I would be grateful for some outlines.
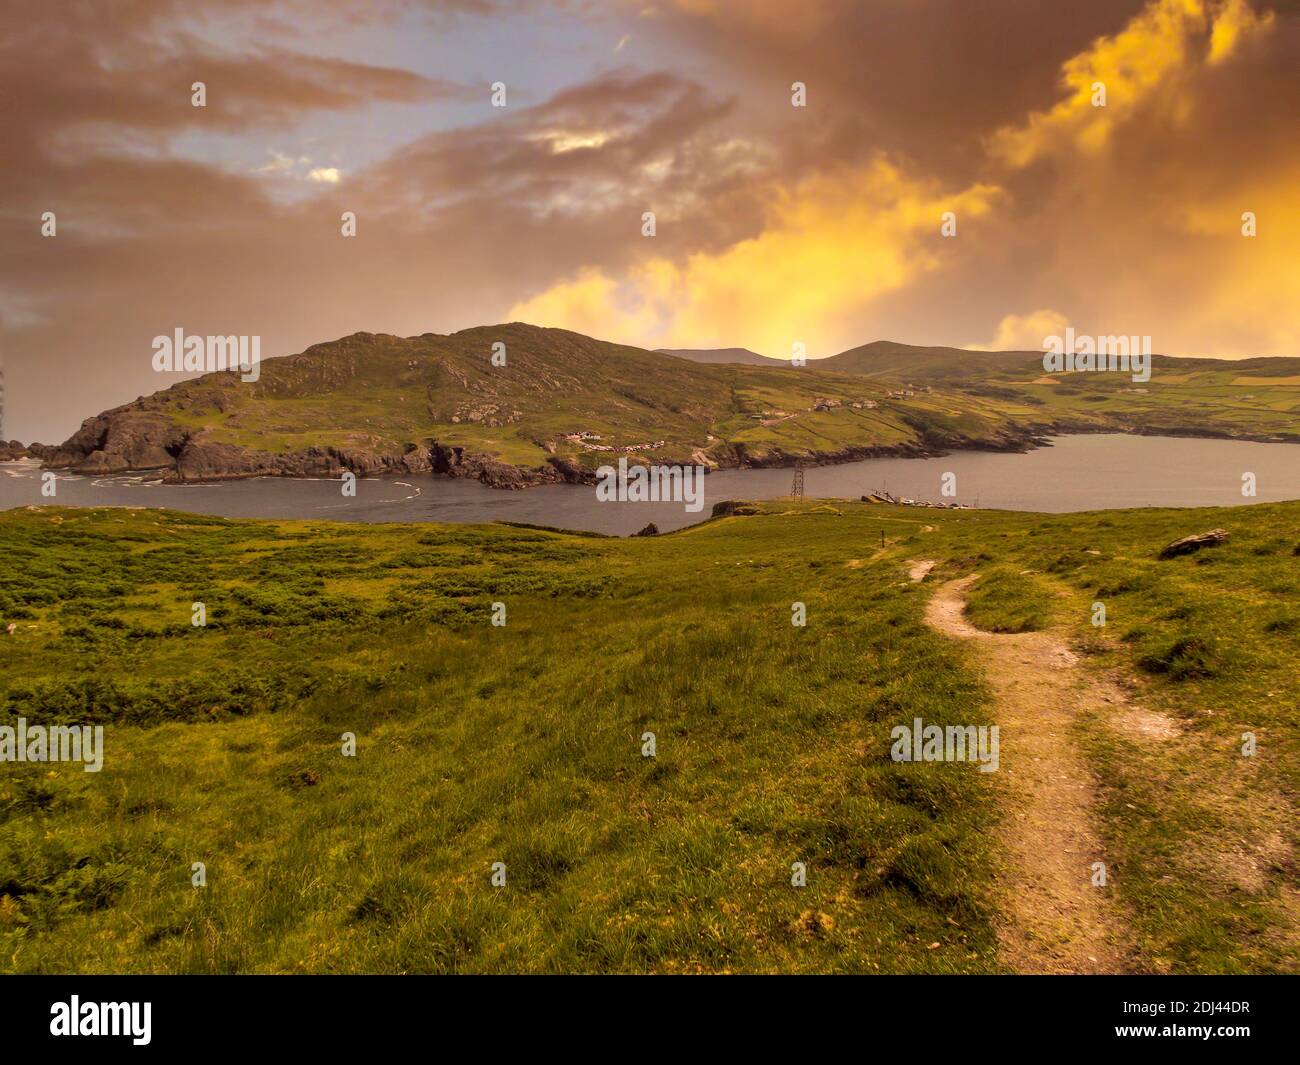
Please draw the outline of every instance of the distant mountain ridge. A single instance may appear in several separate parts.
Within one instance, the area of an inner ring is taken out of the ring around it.
[[[989,350],[940,346],[913,345],[879,339],[815,362],[817,369],[866,374],[913,374],[917,379],[932,382],[942,379],[968,381],[1009,374],[1042,374],[1043,351],[1039,350]],[[1232,372],[1241,376],[1286,377],[1300,374],[1300,357],[1272,356],[1235,360],[1190,356],[1173,356],[1157,354],[1152,356],[1154,366],[1185,372]]]
[[[89,419],[62,445],[25,448],[48,466],[95,474],[153,470],[166,480],[185,482],[245,477],[436,472],[510,489],[550,482],[591,483],[597,467],[624,455],[634,461],[736,467],[838,462],[876,456],[936,454],[955,449],[1026,450],[1059,433],[1112,431],[1299,441],[1300,359],[1255,359],[1242,362],[1155,357],[1158,374],[1147,387],[1115,373],[1043,374],[1041,354],[918,347],[880,340],[798,368],[748,352],[759,364],[710,361],[743,349],[713,349],[705,361],[601,341],[568,331],[511,323],[407,338],[361,332],[262,363],[258,382],[243,382],[233,373],[213,373],[187,380]],[[504,345],[505,365],[493,364],[495,345]],[[11,443],[4,454],[20,457]]]
[[[695,349],[672,349],[660,348],[655,351],[702,364],[736,364],[743,365],[790,368],[791,364],[788,360],[774,359],[757,353],[745,348]]]

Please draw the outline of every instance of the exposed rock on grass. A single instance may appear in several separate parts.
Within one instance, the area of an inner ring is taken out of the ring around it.
[[[1161,551],[1159,558],[1163,560],[1193,553],[1205,547],[1216,546],[1225,542],[1230,538],[1230,533],[1222,528],[1215,528],[1204,533],[1192,535],[1176,540],[1168,545]]]

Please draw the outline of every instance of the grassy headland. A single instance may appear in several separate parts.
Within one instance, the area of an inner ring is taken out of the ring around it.
[[[363,332],[262,363],[256,383],[221,372],[182,382],[91,419],[62,446],[37,448],[48,464],[96,473],[155,468],[180,481],[260,475],[312,476],[431,469],[511,488],[547,480],[583,480],[620,453],[640,460],[735,467],[842,461],[886,454],[913,455],[965,448],[1023,451],[1050,433],[1114,431],[1296,440],[1295,416],[1300,407],[1300,359],[1259,359],[1236,362],[1156,357],[1151,380],[1139,386],[1125,373],[1043,374],[1041,356],[1030,352],[958,352],[881,342],[794,367],[702,363],[558,330],[513,323],[409,338]],[[497,344],[503,345],[505,365],[491,362]]]

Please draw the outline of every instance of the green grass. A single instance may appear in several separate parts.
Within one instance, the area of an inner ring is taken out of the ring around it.
[[[727,520],[658,541],[615,541],[511,528],[369,527],[213,521],[151,511],[50,511],[0,515],[8,569],[2,594],[32,616],[2,645],[6,715],[107,721],[106,768],[97,776],[69,766],[5,766],[0,881],[5,967],[22,971],[548,971],[843,970],[939,972],[995,970],[984,835],[992,810],[977,773],[888,761],[889,727],[916,714],[940,722],[980,705],[983,691],[952,649],[919,622],[921,595],[883,570],[846,569],[839,544],[816,545],[817,514],[745,524]],[[191,600],[207,603],[208,627],[189,626]],[[810,612],[806,629],[790,625],[794,594]],[[208,888],[190,887],[191,862],[207,863]],[[790,887],[792,862],[808,864],[808,888]],[[507,626],[490,625],[492,601],[508,603]],[[489,885],[494,861],[507,863],[507,887]],[[358,757],[341,757],[341,735],[357,735]],[[644,732],[656,733],[657,758],[640,756]]]
[[[1049,627],[1052,616],[1052,606],[1041,582],[1028,573],[1006,565],[996,565],[979,570],[979,579],[967,591],[967,618],[977,627],[994,633],[1017,633],[1039,631]]]
[[[1098,721],[1080,721],[1080,738],[1101,781],[1103,826],[1118,895],[1139,940],[1138,967],[1155,971],[1274,971],[1297,963],[1284,907],[1300,762],[1296,725],[1300,505],[1057,516],[911,510],[842,503],[775,504],[654,539],[611,539],[505,526],[378,526],[230,521],[152,510],[25,510],[0,513],[0,620],[19,627],[0,639],[0,720],[104,722],[107,752],[98,775],[68,764],[0,766],[0,969],[19,972],[413,972],[584,971],[999,972],[994,932],[996,785],[969,765],[890,762],[889,729],[916,716],[937,724],[996,720],[972,650],[933,633],[921,619],[932,580],[980,571],[971,600],[975,624],[1066,627],[1102,667],[1125,671],[1147,701],[1183,722],[1185,739],[1158,751],[1120,741]],[[1168,540],[1218,524],[1234,534],[1226,546],[1164,563],[1154,557]],[[1271,824],[1287,845],[1243,870],[1241,853]],[[905,559],[941,560],[930,582],[908,581]],[[1260,737],[1249,765],[1235,751],[1244,729]],[[794,861],[807,863],[808,887],[790,886]],[[1096,600],[1108,605],[1104,631],[1089,624]],[[207,627],[190,625],[192,602],[206,603]],[[191,863],[206,863],[207,887],[191,886]],[[791,603],[807,605],[807,627],[791,626]],[[643,733],[656,734],[657,758],[641,757]],[[493,602],[507,604],[507,625],[491,625]],[[507,864],[506,887],[489,883],[496,861]],[[357,736],[357,757],[340,753],[345,732]]]

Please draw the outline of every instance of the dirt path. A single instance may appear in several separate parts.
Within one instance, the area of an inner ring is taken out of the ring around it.
[[[921,560],[909,562],[909,578],[913,581],[921,581],[933,569],[936,564],[934,560]]]
[[[1005,918],[998,930],[1004,959],[1015,971],[1027,973],[1114,973],[1126,970],[1126,929],[1108,888],[1093,887],[1093,862],[1106,862],[1093,814],[1095,784],[1071,732],[1077,713],[1106,704],[1133,729],[1150,735],[1171,727],[1161,715],[1114,704],[1127,701],[1114,684],[1081,668],[1077,657],[1058,636],[1044,632],[1009,635],[986,633],[964,619],[965,591],[975,576],[941,585],[927,606],[926,619],[934,629],[977,646],[996,699],[1000,746],[1000,779],[1012,808],[999,830],[1002,853],[1006,855],[1003,888]]]

